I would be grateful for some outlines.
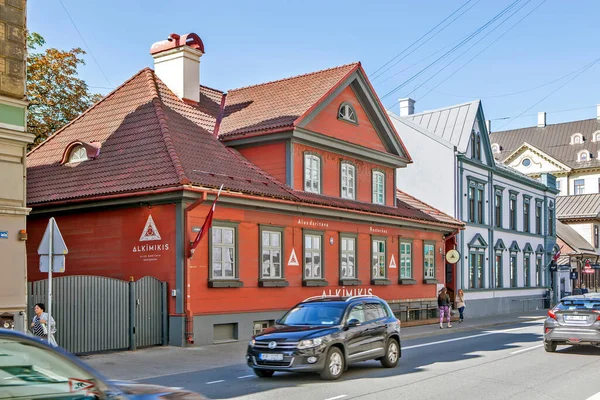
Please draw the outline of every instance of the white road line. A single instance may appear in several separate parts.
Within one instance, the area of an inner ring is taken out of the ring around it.
[[[332,397],[324,400],[335,400],[340,399],[348,396],[346,395],[338,395],[340,396]]]
[[[255,375],[247,375],[243,376],[237,377],[237,379],[243,379],[252,377]]]
[[[538,344],[538,345],[526,348],[521,349],[510,353],[512,355],[513,355],[525,352],[539,348],[544,346],[544,344]]]
[[[594,395],[586,399],[587,400],[600,400],[600,392],[599,392]]]
[[[457,338],[449,339],[433,342],[426,343],[417,345],[402,347],[402,350],[406,350],[423,347],[439,344],[447,343],[457,341],[465,340],[480,337],[510,332],[525,329],[532,328],[529,326],[525,327],[513,328],[510,329],[494,331],[490,331],[485,333],[467,336]]]
[[[224,380],[218,380],[214,381],[206,382],[207,385],[219,383],[224,382]]]

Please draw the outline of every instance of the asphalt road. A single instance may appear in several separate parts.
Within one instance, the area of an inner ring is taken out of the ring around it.
[[[272,378],[259,378],[244,364],[148,379],[143,382],[186,388],[203,394],[212,399],[299,399],[322,400],[374,399],[431,399],[450,398],[473,399],[566,399],[573,400],[600,399],[600,349],[589,347],[559,347],[556,353],[545,353],[542,343],[542,322],[538,320],[491,329],[454,333],[449,329],[446,335],[402,341],[403,352],[398,368],[384,369],[375,361],[356,364],[350,367],[338,381],[321,381],[318,375],[304,374],[276,373]]]

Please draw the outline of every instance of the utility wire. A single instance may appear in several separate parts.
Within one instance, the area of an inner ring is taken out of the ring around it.
[[[579,110],[592,109],[597,107],[595,104],[594,106],[590,106],[582,107],[567,109],[558,110],[546,112],[548,114],[554,114],[566,112]],[[517,117],[507,116],[506,117],[502,117],[490,119],[492,121],[514,119]],[[537,114],[538,113],[534,113],[530,114],[522,115],[520,117],[536,116]]]
[[[88,52],[98,67],[100,71],[110,86],[112,86],[112,84],[105,73],[104,72],[97,60],[93,54],[90,47],[85,40],[83,36],[77,27],[73,19],[67,9],[62,0],[59,0],[60,3],[75,29],[82,40]]]
[[[374,80],[380,77],[415,51],[432,39],[459,18],[475,6],[481,0],[477,0],[471,7],[464,11],[449,23],[410,52],[390,66],[378,74],[377,73],[383,69],[424,38],[450,18],[464,7],[473,0],[469,0],[462,5],[447,17],[403,50],[375,71],[369,76]]]
[[[448,51],[443,55],[434,61],[417,73],[381,97],[381,99],[385,99],[396,92],[421,75],[429,69],[451,54],[456,50],[461,47],[468,42],[474,37],[484,30],[490,25],[509,11],[518,3],[522,0],[515,0],[514,2],[497,14],[491,19],[472,33],[465,39]]]
[[[600,57],[590,63],[586,65],[583,69],[570,79],[564,83],[537,102],[528,108],[512,119],[512,120],[517,119],[523,116],[528,111],[542,102],[572,81],[588,70],[593,66],[599,62],[600,62]],[[509,121],[502,125],[499,130],[513,121]]]
[[[453,76],[461,70],[467,65],[495,43],[510,31],[514,28],[548,0],[544,0],[530,11],[504,32],[466,62],[431,89],[428,90],[424,95],[419,98],[420,101],[429,94],[433,90]],[[527,5],[531,0],[530,0],[521,7],[513,13],[473,45],[459,56],[452,61],[448,66],[459,58],[467,52],[482,40],[506,22]],[[417,89],[419,88],[432,79],[443,70],[443,69],[421,84]]]

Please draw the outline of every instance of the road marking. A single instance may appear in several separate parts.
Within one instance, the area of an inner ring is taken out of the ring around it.
[[[252,377],[255,375],[247,375],[243,376],[237,377],[237,379],[243,379]]]
[[[224,382],[224,380],[218,380],[214,381],[206,382],[207,385],[219,383]]]
[[[526,348],[521,349],[510,353],[513,355],[525,352],[539,348],[544,346],[544,344],[539,344],[537,345],[532,347]]]
[[[340,395],[338,396],[326,399],[324,400],[335,400],[340,399],[348,396],[346,395]]]
[[[402,347],[402,350],[407,350],[417,348],[446,343],[464,340],[480,337],[509,332],[525,329],[532,328],[529,326],[525,327],[513,328],[510,329],[494,331],[489,331],[484,333],[462,337],[432,342],[416,345]]]
[[[599,392],[594,395],[586,399],[587,400],[600,400],[600,392]]]

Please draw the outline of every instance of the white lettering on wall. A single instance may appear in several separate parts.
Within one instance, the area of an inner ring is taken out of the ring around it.
[[[369,295],[373,295],[373,288],[351,288],[341,287],[343,288],[323,290],[322,296],[352,296]]]
[[[377,233],[384,234],[388,234],[388,230],[383,228],[379,228],[375,227],[376,228],[369,226],[370,233]]]
[[[325,228],[329,227],[329,224],[325,222],[311,220],[307,220],[302,218],[297,219],[297,224],[300,225],[314,227],[321,228]]]

